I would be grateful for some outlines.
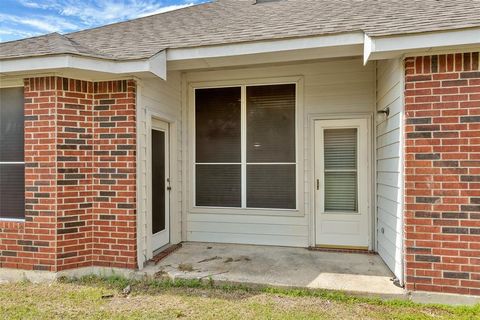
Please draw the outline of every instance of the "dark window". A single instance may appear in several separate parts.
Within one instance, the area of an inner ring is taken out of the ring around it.
[[[241,165],[210,165],[196,164],[196,206],[227,207],[241,207]]]
[[[247,119],[247,182],[247,207],[255,208],[296,209],[296,141],[295,126],[296,86],[292,84],[280,85],[249,86],[246,91]]]
[[[24,148],[24,99],[23,88],[4,88],[0,90],[0,218],[9,218],[24,219],[25,197]]]
[[[195,205],[213,207],[231,207],[281,209],[296,209],[296,84],[286,84],[203,89],[195,89],[195,173]],[[242,89],[245,98],[242,102]],[[242,188],[245,192],[242,200]]]
[[[239,163],[241,159],[241,88],[235,87],[233,88],[201,89],[196,91],[196,111],[195,115],[196,131],[196,163]]]
[[[166,178],[165,154],[166,148],[165,132],[153,129],[151,133],[152,135],[152,195],[153,193],[152,202],[152,233],[155,234],[166,229],[166,200],[165,196],[166,184],[165,186]]]

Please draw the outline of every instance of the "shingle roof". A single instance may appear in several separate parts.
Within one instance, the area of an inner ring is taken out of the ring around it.
[[[67,53],[100,58],[112,59],[113,57],[92,48],[85,47],[76,42],[72,39],[66,36],[55,33],[5,43],[0,43],[0,58],[9,58],[23,56],[38,56],[42,55]]]
[[[476,27],[480,27],[480,0],[263,0],[256,4],[251,0],[219,0],[211,3],[207,3],[142,18],[63,35],[53,34],[0,44],[0,59],[51,54],[66,53],[123,60],[148,58],[162,50],[169,48],[194,47],[207,45],[320,35],[358,31],[362,31],[371,36],[380,36]]]

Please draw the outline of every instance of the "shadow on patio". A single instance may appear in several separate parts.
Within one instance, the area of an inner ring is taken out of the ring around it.
[[[352,293],[373,295],[385,297],[405,298],[405,291],[392,283],[391,279],[393,275],[378,255],[366,254],[311,251],[302,248],[206,243],[184,243],[181,248],[156,264],[150,264],[142,271],[150,276],[159,275],[167,275],[173,279],[211,279],[217,282],[238,283],[287,287],[300,287],[316,289],[343,290]]]

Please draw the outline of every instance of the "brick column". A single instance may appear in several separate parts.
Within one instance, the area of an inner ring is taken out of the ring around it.
[[[135,82],[131,80],[92,82],[56,77],[25,78],[25,191],[26,203],[25,222],[0,222],[0,267],[54,271],[90,266],[136,268],[136,155]]]
[[[62,78],[57,78],[57,191],[57,259],[58,271],[92,265],[92,246],[93,241],[92,232],[93,227],[92,210],[93,124],[93,83],[85,81]]]
[[[135,81],[121,81],[101,82],[95,83],[94,105],[93,109],[94,119],[93,123],[94,129],[93,145],[94,165],[93,190],[94,194],[93,211],[94,226],[93,235],[94,243],[93,260],[95,265],[128,268],[136,268],[136,152]]]
[[[441,55],[406,58],[405,105],[406,117],[405,130],[406,134],[405,163],[405,216],[406,280],[407,289],[453,293],[480,295],[480,87],[479,52],[470,53]]]

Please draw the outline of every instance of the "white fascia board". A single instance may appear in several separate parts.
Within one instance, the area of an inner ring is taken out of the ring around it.
[[[19,59],[0,60],[0,72],[5,74],[17,72],[23,72],[43,70],[51,70],[68,68],[100,72],[119,75],[136,73],[149,72],[163,79],[166,79],[166,56],[164,51],[163,51],[146,60],[122,61],[118,61],[92,58],[67,54],[61,55],[23,58]]]
[[[364,57],[363,61],[365,66],[367,64],[374,49],[374,43],[372,39],[366,33],[364,36]]]
[[[167,80],[167,67],[166,56],[166,52],[163,50],[150,58],[147,60],[149,73],[150,72],[154,74],[160,78],[164,80]]]
[[[364,32],[355,32],[351,33],[321,36],[286,39],[229,44],[189,48],[167,49],[167,61],[175,61],[199,59],[227,57],[236,56],[269,53],[307,49],[324,48],[338,47],[354,45],[363,45],[364,39]]]
[[[386,59],[422,51],[425,52],[436,50],[445,50],[466,47],[476,47],[480,46],[480,28],[468,28],[470,29],[453,30],[394,36],[376,37],[371,37],[365,36],[366,40],[364,54],[364,61],[373,60]]]

